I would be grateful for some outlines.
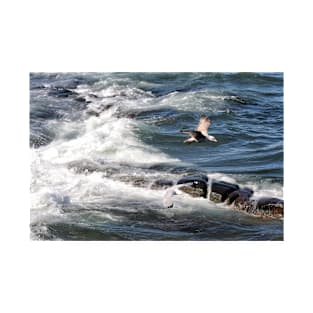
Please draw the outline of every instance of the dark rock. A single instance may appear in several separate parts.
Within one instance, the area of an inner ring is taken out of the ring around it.
[[[236,210],[240,211],[244,211],[250,214],[253,210],[254,212],[255,205],[255,201],[250,201],[250,197],[252,196],[254,192],[252,189],[245,187],[246,188],[241,188],[237,190],[236,190],[229,194],[226,204],[229,205],[233,204],[233,208]]]
[[[234,209],[239,211],[243,211],[250,214],[256,215],[260,215],[256,209],[256,201],[254,200],[250,200],[247,198],[243,197],[239,197],[234,201],[234,205],[233,207]]]
[[[30,90],[39,90],[47,88],[43,85],[34,85],[36,86],[32,86],[31,85]]]
[[[283,217],[284,213],[284,202],[282,199],[274,198],[268,198],[264,197],[266,198],[261,198],[257,200],[256,206],[256,210],[260,212],[261,215],[279,217]]]
[[[120,176],[115,178],[119,179],[118,180],[123,182],[128,183],[134,186],[139,187],[147,187],[149,185],[150,181],[148,181],[145,177],[135,176]]]
[[[243,188],[236,190],[229,194],[227,201],[228,206],[229,205],[233,203],[236,205],[246,201],[250,199],[250,198],[253,194],[254,193],[252,189],[248,188],[244,187],[246,188]]]
[[[108,104],[104,105],[100,105],[99,107],[95,108],[89,108],[86,113],[89,115],[93,116],[97,116],[97,118],[100,114],[101,113],[113,107],[113,104]]]
[[[86,98],[79,96],[81,97],[76,97],[75,100],[79,102],[91,103],[91,101],[87,101]]]
[[[136,113],[129,113],[125,116],[128,118],[132,119],[136,118]]]
[[[208,188],[207,187],[208,177],[204,175],[198,175],[196,176],[188,176],[184,177],[179,180],[178,179],[177,185],[183,184],[192,183],[192,185],[179,187],[180,190],[189,194],[194,197],[207,197],[207,192]]]
[[[113,104],[108,104],[104,106],[103,107],[103,111],[106,110],[107,110],[113,107],[115,105]]]
[[[163,118],[167,116],[169,117],[173,115],[173,112],[177,113],[176,112],[176,111],[167,109],[166,111],[155,110],[147,109],[149,110],[135,109],[129,110],[129,108],[126,108],[122,107],[124,108],[119,108],[115,113],[114,115],[118,118],[122,118],[124,117],[134,119],[134,118],[142,120],[144,120],[148,118],[152,115],[156,118]]]
[[[180,190],[184,192],[189,194],[190,196],[195,197],[202,197],[206,198],[207,194],[207,189],[203,188],[199,188],[196,184],[191,185],[193,186],[183,186],[179,187]]]
[[[100,115],[101,114],[93,110],[88,110],[86,113],[91,116],[94,116],[99,117]]]
[[[283,217],[284,206],[283,201],[283,200],[275,198],[263,198],[256,200],[250,200],[244,197],[240,198],[238,197],[234,202],[234,208],[235,210],[244,211],[247,213],[257,216],[266,217],[276,218]]]
[[[173,181],[165,179],[157,179],[159,180],[155,180],[151,185],[150,188],[155,190],[166,189],[174,185]]]
[[[250,199],[254,192],[252,189],[247,187],[241,188],[236,184],[229,183],[224,181],[212,181],[211,186],[211,192],[209,196],[210,200],[216,202],[223,202],[227,200],[226,204],[231,205],[236,210],[243,211],[249,214],[257,216],[275,218],[283,217],[284,213],[284,203],[282,199],[274,198],[270,198]],[[178,180],[177,184],[179,189],[193,197],[208,197],[208,177],[200,174],[193,175],[184,177]],[[166,187],[172,186],[170,184]],[[189,184],[191,185],[184,185]]]
[[[58,82],[52,84],[52,87],[57,88],[74,89],[75,89],[80,85],[85,83],[85,78],[81,77],[75,77],[77,78],[64,79],[58,80]]]
[[[208,177],[206,175],[202,175],[201,174],[197,175],[192,175],[183,177],[177,181],[177,184],[183,184],[195,181],[199,181],[208,182]]]
[[[119,109],[118,111],[117,109],[117,113],[116,111],[114,115],[116,118],[128,118],[133,119],[137,118],[137,117],[139,114],[139,112],[135,111],[132,112],[122,111]]]
[[[227,203],[229,205],[233,204],[233,207],[235,210],[249,212],[253,211],[255,205],[254,201],[250,201],[250,198],[253,194],[254,193],[252,189],[248,188],[242,188],[233,192],[228,196]]]
[[[76,94],[76,93],[68,89],[66,89],[62,87],[54,87],[49,90],[48,95],[53,96],[55,96],[61,98],[65,98],[73,95]]]
[[[95,99],[99,98],[97,95],[93,94],[89,94],[87,95],[91,98],[95,98]]]
[[[236,184],[234,184],[222,181],[213,181],[212,184],[211,189],[210,200],[216,202],[224,202],[231,193],[239,189],[239,186]]]

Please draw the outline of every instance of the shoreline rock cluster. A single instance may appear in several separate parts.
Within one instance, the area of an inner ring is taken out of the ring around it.
[[[206,198],[216,203],[224,203],[235,210],[242,211],[252,215],[264,217],[277,218],[282,218],[284,215],[284,202],[282,199],[270,197],[252,198],[254,192],[251,188],[245,187],[240,187],[239,185],[217,180],[209,180],[207,176],[203,175],[197,175],[195,176],[187,176],[178,180],[176,184],[178,189],[188,194],[193,197],[201,197]],[[155,187],[162,184],[161,180],[157,184],[154,182],[154,189],[160,189]],[[164,186],[169,187],[171,183],[165,182]],[[185,185],[181,187],[180,188],[179,185]]]
[[[181,191],[193,197],[199,197],[206,198],[211,201],[217,203],[223,203],[235,210],[242,211],[252,215],[264,217],[277,218],[282,218],[284,215],[284,202],[282,199],[270,197],[253,198],[254,191],[250,188],[220,180],[210,179],[205,175],[201,174],[187,175],[181,178],[176,182],[170,179],[163,178],[152,181],[143,176],[134,176],[127,174],[121,175],[119,169],[109,169],[103,166],[97,165],[87,160],[77,162],[72,162],[68,164],[68,168],[73,170],[78,173],[89,174],[96,171],[102,172],[113,179],[141,188],[146,188],[156,190],[165,190],[176,186]]]

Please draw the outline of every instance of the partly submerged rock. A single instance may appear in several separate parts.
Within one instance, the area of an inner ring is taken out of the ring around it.
[[[48,91],[48,95],[53,96],[54,96],[61,98],[65,98],[74,95],[76,95],[76,92],[74,92],[68,89],[61,87],[53,87]]]
[[[146,187],[149,185],[150,181],[146,178],[143,176],[136,176],[126,175],[124,176],[120,176],[114,177],[118,180],[136,187]]]
[[[206,197],[215,202],[223,202],[226,200],[226,205],[231,205],[233,209],[246,212],[246,213],[258,216],[267,217],[272,217],[276,218],[283,217],[284,213],[284,204],[283,200],[276,198],[269,198],[251,199],[254,192],[251,188],[246,187],[240,188],[239,185],[223,181],[219,181],[213,180],[210,189],[208,187],[208,176],[199,174],[201,175],[192,175],[183,177],[177,181],[177,188],[193,197]],[[167,190],[171,191],[171,187]]]
[[[177,185],[190,183],[190,185],[188,186],[177,187],[183,192],[187,193],[193,197],[202,197],[206,198],[207,197],[208,189],[207,183],[209,178],[205,175],[194,175],[192,176],[188,176],[184,177],[179,180],[178,179]]]
[[[207,189],[198,187],[196,184],[195,185],[189,186],[183,186],[179,187],[179,191],[180,190],[188,194],[193,197],[202,197],[206,198],[207,194]]]
[[[243,203],[249,200],[251,196],[252,196],[254,192],[252,189],[245,187],[236,190],[229,194],[228,198],[227,199],[227,204],[229,205],[233,203],[236,205],[240,205],[240,203]]]
[[[90,101],[88,101],[85,97],[81,96],[77,96],[79,97],[75,97],[75,99],[76,101],[88,104],[92,102]]]
[[[239,189],[239,186],[236,184],[229,183],[224,181],[213,181],[211,187],[210,200],[216,202],[224,202],[231,193]]]
[[[274,198],[269,198],[265,197],[257,200],[256,206],[256,210],[262,215],[266,216],[283,217],[284,213],[284,202],[282,199]]]
[[[252,209],[253,209],[255,205],[254,201],[250,201],[250,199],[253,194],[254,193],[252,189],[248,188],[244,187],[246,188],[241,188],[231,193],[228,197],[227,201],[227,205],[232,205],[232,206],[235,210],[248,212],[249,214]]]
[[[276,198],[263,198],[250,200],[250,199],[241,198],[237,198],[234,202],[233,208],[236,210],[243,211],[247,213],[252,215],[264,217],[279,218],[284,216],[284,204],[283,200]]]
[[[208,181],[208,177],[206,175],[200,174],[196,174],[198,175],[190,175],[183,177],[177,181],[177,184],[182,184],[191,182],[196,181],[202,181],[207,183]]]
[[[159,190],[166,189],[174,185],[174,182],[170,180],[164,179],[159,179],[155,180],[151,185],[150,188],[155,190]]]

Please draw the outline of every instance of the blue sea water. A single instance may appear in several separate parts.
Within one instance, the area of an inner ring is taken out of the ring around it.
[[[30,116],[31,182],[31,238],[35,240],[283,240],[283,220],[260,218],[236,211],[224,204],[217,204],[202,198],[192,198],[187,195],[176,196],[174,208],[164,208],[162,202],[164,191],[151,189],[153,182],[158,179],[178,180],[182,176],[200,173],[212,178],[228,181],[253,188],[255,198],[265,196],[283,198],[283,73],[30,73]],[[182,142],[187,138],[178,130],[195,128],[202,114],[209,116],[212,123],[208,133],[219,141],[187,145]]]

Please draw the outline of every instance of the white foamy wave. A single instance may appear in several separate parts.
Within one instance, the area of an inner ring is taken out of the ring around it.
[[[162,108],[163,107],[171,107],[183,111],[207,112],[208,110],[215,113],[228,111],[228,104],[223,100],[237,100],[236,96],[221,95],[216,92],[200,91],[202,90],[183,92],[175,91],[160,97],[155,97],[150,91],[146,91],[137,87],[132,86],[122,81],[123,85],[117,79],[112,80],[105,80],[91,86],[85,85],[78,86],[78,87],[75,91],[84,96],[84,97],[93,102],[88,106],[90,107],[108,104],[113,104],[117,106],[132,109],[150,110],[154,107]],[[97,98],[91,97],[93,94]]]
[[[120,85],[115,82],[110,84],[103,81],[100,85],[98,84],[90,86],[86,85],[81,85],[74,91],[81,95],[88,102],[86,114],[96,115],[99,116],[104,114],[108,111],[116,113],[126,112],[139,111],[150,111],[157,104],[157,100],[150,91],[145,91],[139,88],[127,85]]]
[[[241,176],[237,177],[239,175],[232,175],[220,173],[211,173],[207,175],[210,181],[214,180],[219,181],[223,181],[234,184],[238,184],[241,187],[246,187],[250,188],[254,191],[253,198],[258,199],[258,198],[267,197],[283,198],[283,187],[281,184],[273,182],[271,180],[253,181],[248,177]]]
[[[52,221],[62,215],[62,219],[70,218],[69,214],[63,214],[70,205],[72,214],[83,207],[88,208],[94,208],[94,204],[101,209],[106,208],[120,208],[124,210],[132,210],[133,208],[128,209],[129,203],[146,203],[147,208],[153,208],[162,209],[162,191],[138,188],[119,181],[115,181],[105,177],[103,177],[103,173],[97,172],[87,175],[79,175],[67,169],[66,166],[55,166],[44,161],[43,163],[36,164],[36,177],[32,184],[32,198],[31,196],[32,207],[31,222],[36,223],[43,221]]]
[[[153,97],[153,94],[149,91],[145,91],[139,88],[125,84],[121,85],[116,82],[102,81],[96,84],[91,86],[87,85],[81,85],[76,88],[75,91],[76,92],[83,96],[92,95],[101,98],[116,98],[114,97],[120,98],[122,97],[126,99],[135,99],[148,97],[149,98]]]
[[[177,159],[171,158],[157,149],[144,144],[139,138],[135,131],[140,127],[140,122],[124,118],[113,118],[114,108],[104,111],[98,118],[93,116],[83,120],[69,122],[61,121],[53,121],[56,137],[54,141],[48,145],[31,150],[32,165],[31,163],[32,177],[31,186],[32,222],[39,222],[48,218],[55,218],[61,214],[64,207],[70,204],[89,202],[100,202],[104,204],[124,200],[141,197],[145,201],[150,198],[155,204],[160,197],[156,191],[146,190],[143,196],[142,191],[121,182],[111,180],[105,177],[103,172],[97,172],[87,175],[76,173],[68,168],[68,164],[73,161],[88,160],[98,164],[99,159],[102,163],[108,164],[113,163],[118,169],[118,164],[122,164],[146,166],[162,163],[181,162]]]
[[[266,197],[283,198],[283,188],[281,185],[273,183],[265,183],[261,185],[251,185],[251,187],[254,191],[254,193],[253,197],[256,198]]]
[[[172,107],[178,110],[187,111],[201,112],[205,112],[209,111],[215,113],[228,111],[228,104],[224,100],[228,98],[227,96],[211,94],[206,91],[199,91],[179,92],[175,91],[163,97],[159,101],[159,105]]]
[[[78,122],[62,124],[57,131],[59,134],[54,142],[35,151],[41,159],[52,162],[56,164],[61,164],[80,159],[102,160],[114,162],[138,164],[148,164],[168,162],[179,162],[179,160],[171,158],[152,147],[146,145],[137,138],[135,131],[138,126],[137,122],[129,119],[123,118],[118,119],[111,116],[112,112],[108,111],[97,117],[91,117],[83,122]]]

